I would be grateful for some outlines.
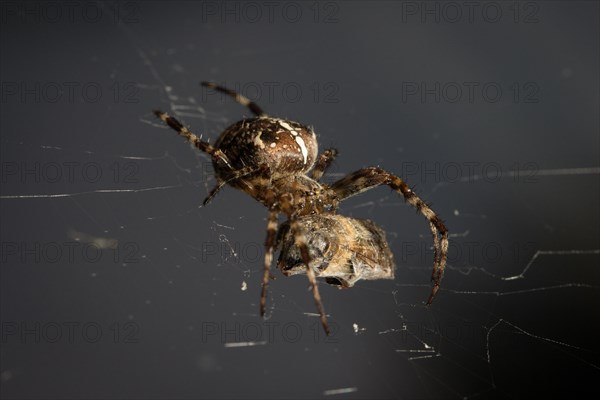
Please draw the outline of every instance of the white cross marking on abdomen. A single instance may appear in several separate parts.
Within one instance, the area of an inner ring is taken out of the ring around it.
[[[303,156],[303,160],[305,165],[307,164],[308,150],[303,139],[287,122],[283,121],[279,121],[279,125],[288,130],[292,135],[299,146],[301,150]]]

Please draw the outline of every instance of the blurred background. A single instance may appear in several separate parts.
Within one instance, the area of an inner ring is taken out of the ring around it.
[[[1,3],[1,115],[0,119],[1,167],[1,397],[13,398],[510,398],[536,395],[573,396],[596,393],[600,372],[597,307],[600,299],[599,186],[599,3],[590,1],[392,2],[229,1],[15,2]],[[244,193],[227,187],[206,207],[199,207],[214,183],[210,161],[155,118],[152,109],[163,109],[212,142],[230,124],[250,113],[230,99],[198,85],[204,79],[241,91],[271,114],[315,127],[321,148],[336,147],[341,153],[324,179],[328,183],[365,166],[379,166],[400,175],[445,221],[451,232],[448,265],[440,291],[432,307],[423,305],[431,289],[432,241],[427,222],[386,186],[344,201],[341,214],[372,220],[384,229],[398,265],[394,281],[362,281],[347,291],[320,282],[320,291],[334,334],[324,337],[305,276],[285,277],[275,269],[266,321],[258,316],[267,210]]]

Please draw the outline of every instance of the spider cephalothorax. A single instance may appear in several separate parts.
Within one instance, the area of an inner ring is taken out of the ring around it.
[[[203,82],[203,85],[234,97],[239,103],[248,107],[256,116],[235,123],[226,129],[213,145],[199,138],[174,118],[161,111],[154,111],[158,117],[201,150],[212,156],[217,184],[204,201],[208,203],[225,184],[243,190],[269,209],[260,310],[264,317],[266,306],[266,297],[274,248],[278,243],[278,215],[283,212],[289,220],[280,229],[279,240],[282,248],[278,264],[284,274],[291,275],[303,271],[307,274],[324,329],[329,331],[315,276],[325,277],[328,283],[350,288],[358,279],[392,279],[394,274],[393,257],[382,230],[371,222],[335,215],[338,203],[351,196],[381,185],[387,185],[399,193],[429,221],[434,243],[434,264],[431,278],[434,284],[427,303],[431,303],[439,288],[445,266],[448,247],[448,232],[443,222],[408,186],[402,179],[380,168],[372,167],[361,169],[329,185],[318,182],[337,154],[337,149],[327,149],[319,156],[316,136],[312,129],[297,122],[271,117],[264,113],[260,107],[242,95],[211,83]]]

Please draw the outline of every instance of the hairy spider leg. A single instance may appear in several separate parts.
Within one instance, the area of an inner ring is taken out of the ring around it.
[[[204,141],[192,132],[175,118],[166,113],[159,110],[154,110],[155,115],[200,150],[208,154],[219,164],[223,164],[228,168],[235,173],[235,171],[226,155],[219,149]],[[227,182],[223,182],[217,178],[217,184],[210,192],[203,202],[204,206],[208,203],[224,185]]]
[[[319,315],[321,323],[327,335],[329,335],[330,331],[321,298],[316,277],[313,270],[310,267],[310,256],[308,247],[302,227],[298,221],[298,218],[293,207],[293,196],[290,194],[289,194],[278,197],[279,209],[286,214],[290,223],[290,233],[294,236],[295,245],[299,248],[301,256],[306,268],[307,277],[311,286],[313,296]]]
[[[154,113],[159,118],[200,150],[210,155],[218,164],[222,164],[231,170],[231,175],[224,180],[218,178],[216,186],[212,189],[204,200],[202,205],[207,205],[222,187],[229,182],[247,175],[257,172],[257,168],[243,168],[239,170],[235,170],[231,165],[229,160],[225,154],[220,149],[216,148],[193,133],[175,118],[164,112],[155,109]],[[249,187],[249,192],[253,191],[254,187]]]
[[[218,85],[214,83],[204,81],[200,83],[202,86],[210,88],[226,94],[232,97],[238,103],[246,107],[254,114],[259,117],[264,117],[268,115],[263,111],[261,107],[243,95],[232,90]]]
[[[229,182],[237,180],[246,176],[257,172],[264,171],[266,167],[262,166],[258,168],[250,166],[246,166],[242,168],[237,170],[233,170],[226,179],[218,179],[217,185],[209,192],[208,196],[204,199],[203,204],[205,207],[212,199],[220,190],[224,186]],[[246,191],[253,196],[257,196],[257,189],[249,183],[246,183],[247,187]]]
[[[268,214],[267,231],[267,235],[265,243],[264,271],[263,276],[260,303],[260,313],[261,317],[265,317],[266,307],[266,302],[269,280],[271,277],[270,270],[273,257],[273,253],[276,243],[277,223],[279,214],[277,210],[271,209]]]
[[[315,274],[312,268],[310,268],[310,257],[308,248],[303,230],[296,217],[291,219],[290,226],[290,231],[294,236],[296,245],[299,249],[304,263],[306,267],[307,276],[311,287],[314,299],[319,315],[321,323],[327,335],[330,335],[330,332],[320,294]]]
[[[427,301],[427,305],[431,304],[439,289],[441,280],[445,269],[448,247],[448,231],[444,223],[428,205],[418,197],[402,179],[380,168],[374,167],[359,170],[333,183],[331,187],[337,195],[340,201],[357,194],[381,185],[387,185],[397,192],[403,195],[404,199],[411,205],[417,209],[429,222],[430,227],[434,240],[434,262],[432,274],[433,287],[430,295]]]
[[[176,119],[168,114],[159,110],[153,110],[154,114],[160,119],[200,150],[210,155],[216,162],[225,164],[231,171],[233,169],[227,156],[220,150],[216,148],[193,133]]]
[[[311,174],[312,179],[318,182],[323,175],[325,171],[329,168],[331,164],[337,156],[339,154],[337,149],[333,148],[329,148],[324,151],[318,158],[314,167]]]

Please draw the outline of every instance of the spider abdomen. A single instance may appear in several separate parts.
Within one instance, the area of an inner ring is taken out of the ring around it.
[[[234,169],[250,168],[255,167],[257,171],[264,167],[268,167],[270,176],[274,179],[297,174],[303,174],[310,170],[315,163],[318,151],[316,136],[310,128],[296,122],[270,117],[258,117],[239,121],[226,129],[216,141],[215,146],[226,155]],[[218,174],[224,178],[229,171],[222,171],[220,165],[215,164],[215,168]]]

